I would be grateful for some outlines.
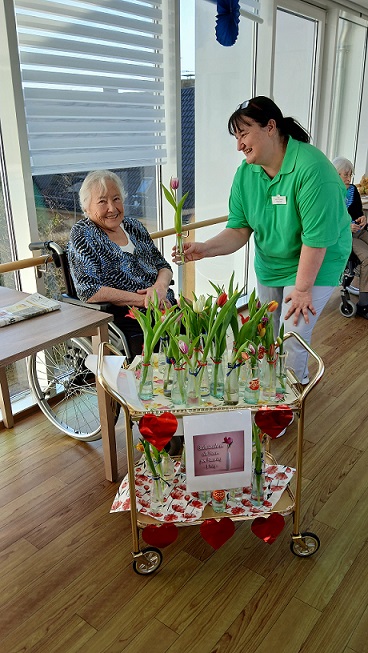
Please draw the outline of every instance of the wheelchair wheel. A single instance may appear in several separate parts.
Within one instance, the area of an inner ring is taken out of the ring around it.
[[[349,318],[355,316],[356,312],[357,311],[356,306],[352,301],[348,300],[344,300],[340,305],[340,313],[345,317]]]
[[[29,383],[39,407],[50,421],[59,429],[66,434],[79,440],[92,441],[100,438],[100,420],[94,374],[84,365],[85,357],[93,351],[88,339],[78,338],[71,339],[54,346],[50,349],[38,352],[28,357],[27,364]]]

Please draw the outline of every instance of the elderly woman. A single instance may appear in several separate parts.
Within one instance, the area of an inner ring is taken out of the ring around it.
[[[368,233],[366,229],[367,219],[363,212],[361,197],[357,188],[351,181],[354,170],[353,164],[347,159],[343,157],[337,157],[332,161],[347,189],[346,198],[346,205],[351,218],[351,229],[353,238],[352,247],[354,253],[360,261],[359,292],[359,296],[356,315],[368,319]]]
[[[137,322],[128,317],[129,306],[135,306],[142,309],[146,308],[156,292],[161,306],[176,304],[173,291],[169,288],[172,278],[172,269],[156,247],[147,231],[140,221],[129,217],[124,217],[124,207],[123,203],[125,195],[121,180],[115,173],[107,170],[97,170],[88,174],[82,184],[79,194],[80,204],[85,216],[72,227],[67,252],[71,273],[78,296],[81,300],[89,302],[108,302],[112,304],[111,312],[114,316],[114,322],[125,334],[132,355],[142,354],[143,335]]]

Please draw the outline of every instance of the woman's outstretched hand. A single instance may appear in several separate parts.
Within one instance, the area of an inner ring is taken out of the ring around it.
[[[184,243],[183,247],[184,251],[184,262],[187,262],[199,260],[205,257],[205,243],[197,242],[193,242],[189,243]],[[181,263],[181,256],[178,252],[177,247],[175,245],[172,250],[172,261],[176,263]]]

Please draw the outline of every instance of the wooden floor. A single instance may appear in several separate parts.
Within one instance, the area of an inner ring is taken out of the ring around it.
[[[303,461],[302,530],[316,532],[322,541],[319,553],[307,559],[296,558],[289,550],[292,517],[286,518],[286,527],[275,543],[269,546],[252,534],[249,522],[239,522],[234,536],[216,552],[202,540],[197,527],[180,528],[177,542],[164,550],[164,563],[152,577],[137,576],[132,570],[129,514],[108,514],[118,485],[104,481],[101,443],[82,444],[60,434],[39,413],[18,423],[13,430],[0,432],[0,628],[2,653],[28,652],[37,653],[165,653],[316,653],[359,653],[368,652],[368,514],[367,343],[368,323],[362,318],[344,319],[338,311],[339,299],[335,293],[316,328],[313,346],[324,360],[327,373],[307,401],[304,457]],[[278,461],[293,464],[296,427],[294,423],[273,449]],[[126,467],[121,427],[119,431],[119,469],[123,477]]]

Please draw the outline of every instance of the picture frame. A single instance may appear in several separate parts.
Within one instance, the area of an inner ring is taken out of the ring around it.
[[[252,461],[252,425],[250,408],[237,411],[218,412],[211,414],[183,416],[183,424],[186,459],[186,483],[188,491],[192,492],[197,491],[221,489],[229,489],[237,487],[245,487],[251,485]]]

